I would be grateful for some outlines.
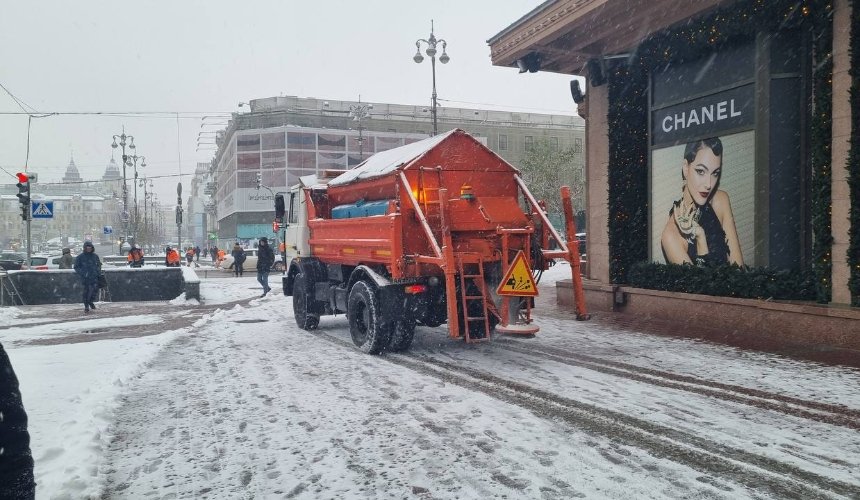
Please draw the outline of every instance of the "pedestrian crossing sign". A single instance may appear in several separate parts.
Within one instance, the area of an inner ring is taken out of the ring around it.
[[[31,210],[32,218],[37,219],[48,219],[53,218],[53,201],[39,201],[35,202],[31,202]]]
[[[496,291],[498,295],[509,296],[524,296],[533,297],[538,296],[538,291],[530,269],[527,263],[523,252],[519,251],[513,262],[510,266],[506,274],[500,283]]]

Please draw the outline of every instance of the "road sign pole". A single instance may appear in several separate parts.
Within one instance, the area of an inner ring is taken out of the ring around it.
[[[26,223],[26,228],[27,250],[27,264],[28,269],[32,261],[31,256],[32,256],[31,233],[31,226],[32,216],[28,216]]]

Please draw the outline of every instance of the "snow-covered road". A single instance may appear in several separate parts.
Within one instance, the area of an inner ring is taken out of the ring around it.
[[[445,328],[419,328],[409,353],[368,356],[352,347],[345,317],[324,317],[313,334],[296,328],[288,298],[275,294],[258,300],[252,278],[203,280],[204,305],[180,301],[155,305],[105,304],[97,313],[110,318],[76,317],[78,310],[55,305],[49,314],[35,307],[0,313],[22,325],[0,329],[0,337],[18,372],[31,422],[40,498],[625,498],[858,498],[860,489],[860,371],[806,362],[697,341],[650,335],[597,318],[579,323],[553,305],[552,280],[566,275],[562,267],[545,276],[535,314],[542,331],[533,339],[497,337],[489,344],[468,345],[447,339]]]

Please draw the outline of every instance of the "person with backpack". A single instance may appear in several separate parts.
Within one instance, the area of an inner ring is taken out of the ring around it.
[[[246,255],[244,249],[236,242],[231,253],[233,259],[233,268],[235,277],[239,277],[243,276],[243,265],[246,259]]]

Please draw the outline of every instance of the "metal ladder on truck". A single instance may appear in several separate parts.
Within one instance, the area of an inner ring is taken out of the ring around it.
[[[487,292],[481,256],[477,254],[457,253],[457,267],[459,278],[464,327],[464,335],[466,343],[475,343],[489,341],[491,336],[490,314],[498,316],[495,305]],[[477,331],[480,327],[472,328],[478,324],[483,325],[483,336],[472,336],[473,329]],[[470,307],[479,304],[481,308],[471,307],[471,311],[480,311],[481,316],[471,316]]]

